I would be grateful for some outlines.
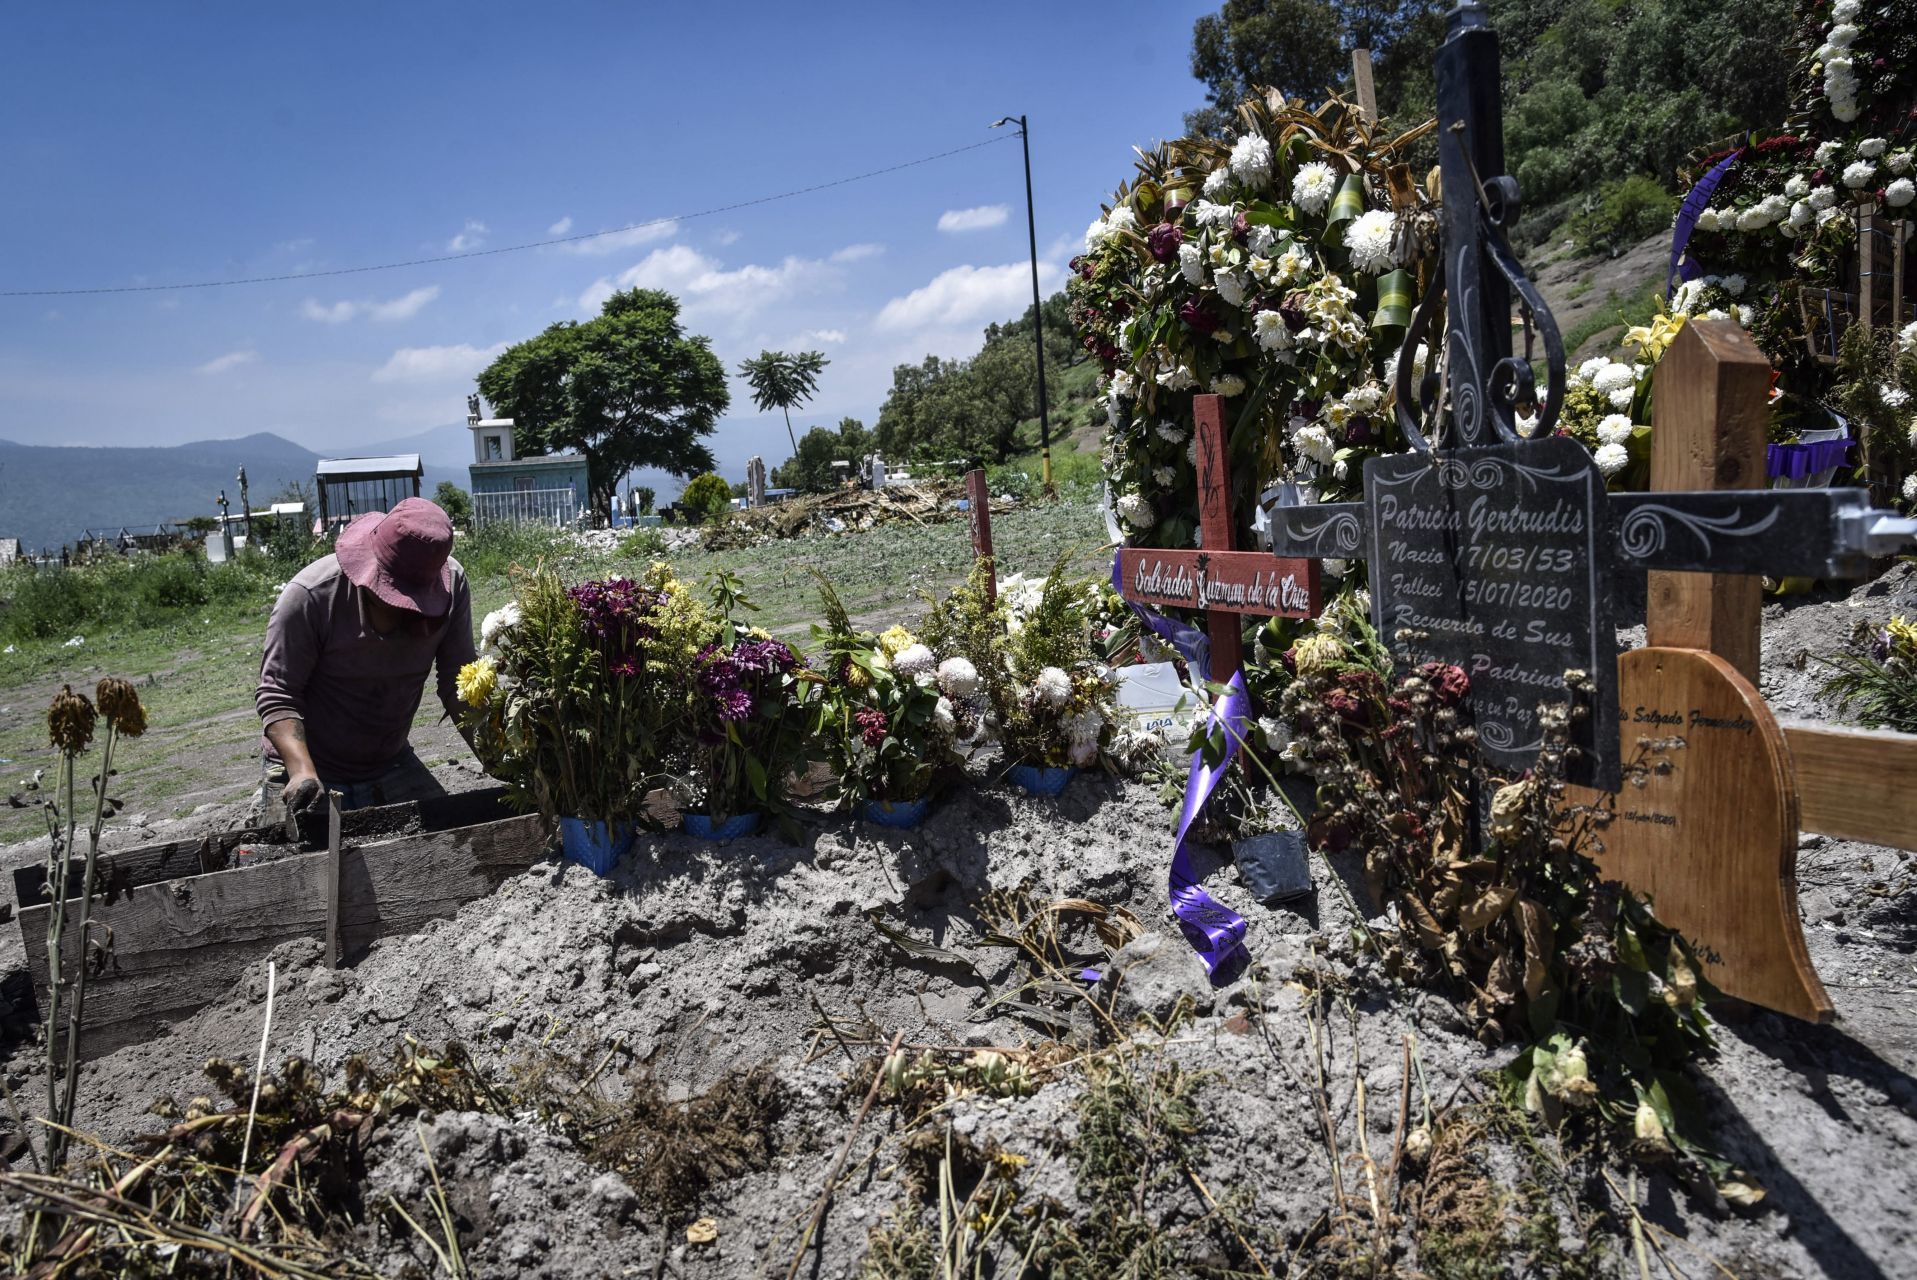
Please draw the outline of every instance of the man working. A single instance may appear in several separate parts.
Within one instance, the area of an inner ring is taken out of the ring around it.
[[[390,803],[444,792],[407,741],[427,677],[436,665],[439,700],[457,722],[456,674],[475,655],[469,589],[462,567],[450,558],[453,530],[444,510],[429,501],[409,497],[388,512],[363,514],[339,533],[335,551],[303,569],[282,591],[269,622],[256,701],[265,736],[263,798],[269,809],[283,796],[288,810],[296,813],[319,802],[327,788],[343,793],[343,809]]]

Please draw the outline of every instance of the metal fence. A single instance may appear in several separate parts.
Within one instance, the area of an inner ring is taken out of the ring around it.
[[[562,526],[573,524],[579,516],[577,495],[572,488],[473,493],[475,523],[480,524],[499,522],[514,523],[538,523]]]

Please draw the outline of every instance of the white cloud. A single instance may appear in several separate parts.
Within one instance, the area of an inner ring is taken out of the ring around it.
[[[578,240],[555,247],[561,252],[583,256],[602,256],[673,236],[678,228],[675,221],[668,220],[599,234],[587,239]]]
[[[856,243],[840,249],[830,255],[830,260],[835,263],[849,263],[877,256],[884,252],[884,246],[876,243]]]
[[[736,243],[741,237],[741,233],[730,228],[718,231],[713,238],[715,243],[722,247]]]
[[[197,372],[204,375],[219,375],[238,367],[258,361],[259,356],[256,350],[244,349],[231,352],[215,358],[197,367]]]
[[[813,342],[837,345],[844,344],[847,340],[846,332],[839,329],[809,329],[800,334],[798,340],[793,345],[802,347]]]
[[[1021,314],[1030,306],[1030,268],[1024,262],[991,267],[960,266],[944,271],[923,287],[886,303],[877,317],[879,326],[889,328],[920,328],[933,325],[957,325],[984,320],[1001,320]],[[1041,289],[1052,289],[1060,271],[1053,263],[1039,263]]]
[[[1007,220],[1009,213],[1009,205],[997,204],[957,210],[948,210],[940,216],[937,226],[941,232],[954,233],[994,228],[1003,225]]]
[[[548,233],[554,236],[562,236],[569,233],[573,225],[572,219],[568,214],[549,226]]]
[[[659,289],[679,297],[687,317],[699,322],[722,318],[736,322],[801,290],[816,291],[837,283],[837,273],[827,263],[789,256],[776,266],[747,264],[728,271],[716,260],[683,243],[654,250],[644,259],[615,278],[600,278],[585,290],[578,301],[581,308],[595,313],[614,290],[636,288]]]
[[[478,348],[468,344],[400,348],[371,376],[374,382],[385,383],[464,379],[472,378],[509,345],[503,342],[487,348]]]
[[[410,319],[440,295],[439,285],[419,288],[397,298],[385,301],[367,300],[342,300],[327,305],[310,298],[302,304],[301,311],[307,318],[326,324],[341,324],[360,316],[387,322]]]
[[[450,253],[467,252],[479,248],[484,242],[489,229],[484,223],[468,218],[463,229],[446,243],[446,251]]]

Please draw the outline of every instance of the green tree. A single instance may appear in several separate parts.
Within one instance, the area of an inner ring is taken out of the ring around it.
[[[442,480],[437,486],[433,500],[447,515],[455,526],[466,526],[470,524],[473,513],[473,500],[467,492],[450,480]]]
[[[692,476],[715,465],[711,450],[703,442],[730,403],[724,368],[705,337],[684,334],[677,299],[660,291],[636,289],[613,294],[592,321],[555,323],[537,337],[511,346],[478,376],[478,388],[500,415],[515,418],[517,438],[526,452],[577,449],[589,459],[591,505],[605,509],[621,478],[634,468],[651,466],[678,476]]]
[[[790,409],[807,401],[816,392],[818,376],[829,361],[819,352],[786,353],[764,350],[757,358],[743,362],[737,372],[751,385],[755,404],[762,412],[777,406],[783,411],[793,453],[798,453],[798,444],[790,422]]]
[[[652,514],[657,495],[653,488],[646,486],[642,486],[633,491],[639,512],[643,517]]]
[[[847,474],[831,466],[835,460],[845,460],[852,464],[851,471],[857,471],[859,459],[872,451],[875,439],[858,418],[844,417],[835,429],[821,426],[812,428],[799,440],[797,452],[792,459],[773,470],[771,477],[774,486],[809,492],[821,492],[832,488]]]
[[[695,523],[721,515],[732,509],[732,489],[723,478],[715,473],[708,472],[693,479],[682,492],[677,505],[689,521]]]
[[[1200,17],[1193,26],[1191,73],[1207,86],[1207,108],[1186,115],[1189,130],[1215,136],[1223,133],[1239,103],[1256,89],[1272,86],[1287,95],[1317,101],[1327,86],[1342,82],[1348,68],[1338,10],[1329,0],[1227,0],[1219,13]]]

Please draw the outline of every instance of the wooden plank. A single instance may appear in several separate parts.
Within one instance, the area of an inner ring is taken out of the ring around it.
[[[133,847],[100,854],[95,877],[111,898],[141,886],[230,868],[234,851],[251,844],[284,845],[287,841],[285,828],[277,825],[241,828],[187,840]],[[491,787],[395,804],[342,812],[343,837],[360,842],[480,824],[507,816],[504,787]],[[45,866],[28,866],[13,871],[16,900],[22,908],[47,903]],[[307,834],[314,848],[324,847],[325,829],[308,826]],[[69,882],[77,890],[82,859],[75,859]]]
[[[1376,125],[1379,117],[1374,84],[1372,56],[1369,48],[1359,47],[1352,51],[1352,62],[1355,94],[1361,111],[1368,123]]]
[[[1212,393],[1194,396],[1194,416],[1201,541],[1203,550],[1211,553],[1230,552],[1234,546],[1230,502],[1227,438],[1223,420],[1223,397]],[[1224,682],[1241,669],[1243,620],[1239,614],[1215,608],[1207,611],[1210,666],[1208,677],[1215,682]]]
[[[1651,464],[1652,491],[1764,488],[1770,365],[1748,335],[1731,321],[1698,321],[1686,324],[1659,365]],[[1698,649],[1716,653],[1753,684],[1758,675],[1761,580],[1758,576],[1652,572],[1647,583],[1647,643],[1652,647]]]
[[[1126,598],[1150,605],[1191,609],[1223,609],[1251,615],[1307,618],[1315,616],[1317,560],[1278,556],[1262,551],[1209,552],[1197,549],[1123,548],[1119,554],[1120,579]]]
[[[1917,735],[1788,721],[1783,728],[1797,787],[1801,828],[1832,837],[1894,848],[1917,849]]]
[[[325,937],[325,963],[328,968],[337,968],[341,959],[340,913],[341,897],[341,863],[342,851],[340,793],[328,790],[327,795],[328,823],[326,886],[327,915]]]
[[[1626,764],[1640,758],[1640,739],[1678,737],[1686,744],[1662,757],[1672,768],[1637,785],[1628,782],[1614,800],[1616,817],[1600,837],[1604,848],[1595,858],[1604,872],[1649,897],[1659,918],[1684,933],[1704,960],[1709,979],[1728,995],[1812,1022],[1830,1022],[1835,1012],[1809,958],[1799,915],[1796,888],[1798,798],[1783,734],[1757,690],[1718,655],[1698,651],[1649,648],[1631,651],[1620,658],[1621,748]]]
[[[91,979],[83,1047],[88,1054],[103,1052],[160,1033],[169,1024],[221,997],[249,966],[283,942],[303,937],[323,939],[327,928],[327,853],[319,852],[137,888],[116,902],[96,906],[95,919],[112,929],[112,956],[107,971]],[[537,814],[341,850],[339,924],[343,954],[349,959],[377,938],[413,932],[432,919],[451,917],[463,904],[485,895],[544,855],[549,839]],[[50,907],[43,905],[22,910],[19,921],[37,998],[47,998],[46,915]],[[69,937],[69,965],[79,963],[79,940]]]
[[[988,604],[996,601],[996,568],[990,521],[990,494],[985,470],[974,469],[966,473],[965,480],[968,522],[975,559],[986,563],[986,583]]]

